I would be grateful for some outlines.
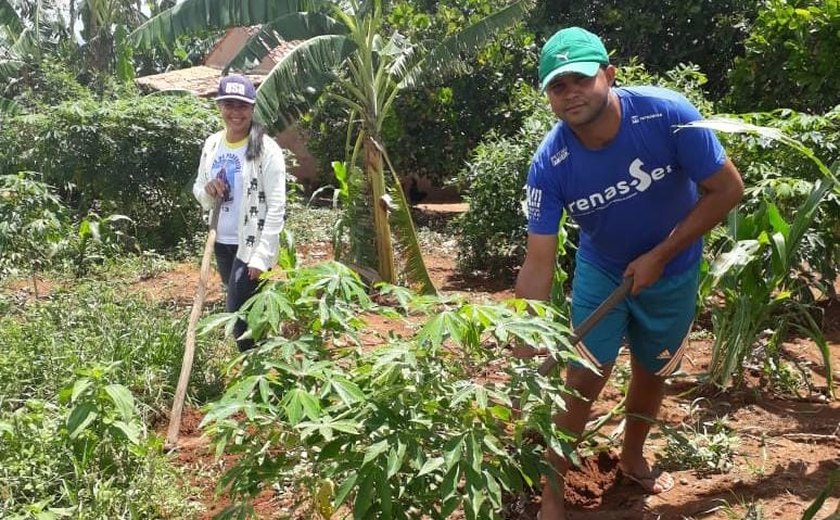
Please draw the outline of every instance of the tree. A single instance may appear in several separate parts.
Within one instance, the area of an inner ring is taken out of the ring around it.
[[[745,42],[746,55],[736,60],[730,74],[731,86],[729,101],[733,110],[769,110],[782,107],[819,114],[828,112],[840,102],[840,87],[837,81],[837,65],[834,61],[840,52],[840,0],[817,0],[770,0],[762,9]]]
[[[346,107],[348,115],[348,136],[353,136],[347,170],[352,176],[357,162],[362,163],[370,194],[370,206],[373,216],[378,274],[386,281],[396,281],[391,225],[406,262],[405,275],[428,293],[435,290],[424,265],[406,200],[381,137],[383,122],[401,91],[418,83],[457,70],[467,53],[488,40],[501,29],[512,25],[522,18],[526,8],[525,0],[519,0],[441,41],[416,43],[398,32],[388,29],[385,23],[385,7],[381,0],[340,3],[318,0],[187,0],[149,20],[131,35],[139,46],[151,46],[155,41],[172,42],[178,35],[190,30],[264,24],[228,67],[244,68],[251,62],[258,61],[282,41],[303,40],[300,44],[279,61],[257,91],[256,118],[279,130],[292,123],[300,114],[322,102],[336,102]],[[386,165],[391,174],[386,182]]]
[[[121,44],[126,31],[124,27],[138,27],[147,17],[142,13],[139,3],[135,4],[124,0],[82,0],[77,12],[83,24],[82,36],[85,41],[85,55],[88,69],[104,72],[110,72],[115,64],[119,76],[123,79],[130,79],[132,68],[129,60],[119,58],[124,57],[124,49]],[[77,0],[70,0],[71,5],[75,12]]]
[[[614,60],[619,63],[636,56],[652,73],[661,74],[681,64],[696,63],[709,78],[709,82],[704,88],[716,99],[725,93],[727,72],[737,56],[743,55],[743,43],[750,21],[754,19],[763,0],[665,0],[656,2],[654,9],[648,0],[539,0],[530,24],[538,36],[538,41],[545,41],[559,26],[580,25],[602,36],[608,50],[615,50]]]

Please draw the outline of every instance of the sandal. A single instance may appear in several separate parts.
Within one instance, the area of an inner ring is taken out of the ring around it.
[[[619,469],[622,476],[642,487],[645,492],[649,494],[659,494],[666,493],[674,487],[675,482],[672,476],[668,473],[658,469],[652,469],[648,475],[642,476],[632,474],[619,465]],[[659,491],[655,490],[657,486],[661,487]]]

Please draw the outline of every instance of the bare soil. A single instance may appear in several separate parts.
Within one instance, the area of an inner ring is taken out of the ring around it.
[[[810,339],[794,338],[784,345],[787,358],[798,361],[809,376],[816,391],[798,396],[773,394],[762,383],[760,370],[749,370],[746,385],[723,393],[699,389],[696,378],[707,370],[711,355],[709,331],[697,330],[683,365],[684,374],[669,384],[660,416],[663,424],[675,428],[688,419],[693,402],[709,420],[722,416],[740,439],[733,467],[727,474],[703,474],[680,468],[670,470],[676,483],[672,491],[656,496],[645,496],[637,484],[622,480],[617,467],[619,446],[605,441],[589,449],[580,468],[574,468],[567,477],[566,497],[570,510],[570,520],[742,518],[748,504],[760,505],[762,518],[798,520],[828,481],[830,473],[840,470],[840,403],[824,399],[827,389],[818,350]],[[202,415],[197,410],[188,410],[183,421],[179,448],[174,455],[175,462],[186,469],[207,508],[201,518],[211,518],[229,503],[225,495],[214,493],[222,469],[231,461],[226,457],[216,460],[206,437],[197,427]],[[453,255],[433,254],[425,258],[433,280],[443,292],[462,292],[472,297],[497,300],[513,297],[511,280],[459,275],[455,270]],[[175,270],[138,283],[138,288],[157,298],[191,301],[199,266],[184,263]],[[312,518],[297,503],[302,490],[267,488],[253,504],[261,518]],[[824,302],[823,330],[830,346],[837,381],[840,377],[840,300]],[[377,317],[368,320],[369,329],[364,336],[366,346],[373,348],[392,330],[406,335],[405,322]],[[505,516],[512,519],[534,519],[540,506],[537,492],[524,496],[510,497]],[[622,396],[615,374],[595,407],[594,415],[604,414],[619,402]],[[655,426],[645,452],[656,464],[667,440]],[[840,488],[836,489],[815,518],[823,519],[840,507]],[[329,256],[327,249],[315,247],[313,257],[301,252],[304,263],[319,262]],[[607,434],[619,424],[616,419],[603,430]],[[217,287],[209,294],[210,299],[222,297]],[[625,352],[616,366],[629,361]],[[728,516],[734,511],[741,516]]]

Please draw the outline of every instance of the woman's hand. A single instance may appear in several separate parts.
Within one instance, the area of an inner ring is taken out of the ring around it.
[[[227,184],[223,180],[219,179],[212,179],[205,185],[204,189],[206,193],[215,198],[222,198],[226,196],[227,192]]]
[[[257,268],[252,267],[248,267],[248,273],[249,279],[254,280],[256,280],[262,275],[263,271]]]

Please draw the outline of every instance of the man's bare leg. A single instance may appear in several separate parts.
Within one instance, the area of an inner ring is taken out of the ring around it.
[[[648,492],[656,494],[669,489],[673,484],[672,477],[666,473],[656,476],[652,472],[650,466],[644,457],[643,451],[644,445],[653,421],[657,417],[664,394],[665,378],[650,372],[632,357],[631,364],[631,379],[626,404],[627,416],[623,447],[621,457],[622,472],[642,481],[640,483]],[[645,417],[647,420],[635,416]]]
[[[584,399],[569,396],[565,397],[566,411],[557,415],[555,419],[557,426],[561,429],[577,437],[581,434],[589,418],[592,404],[603,388],[612,370],[612,364],[601,369],[602,375],[595,374],[587,368],[571,366],[567,367],[565,384],[568,388],[576,390]],[[550,450],[548,458],[559,474],[556,489],[548,479],[543,488],[540,513],[540,520],[565,520],[564,495],[564,483],[563,478],[568,468],[568,463],[566,459]]]

